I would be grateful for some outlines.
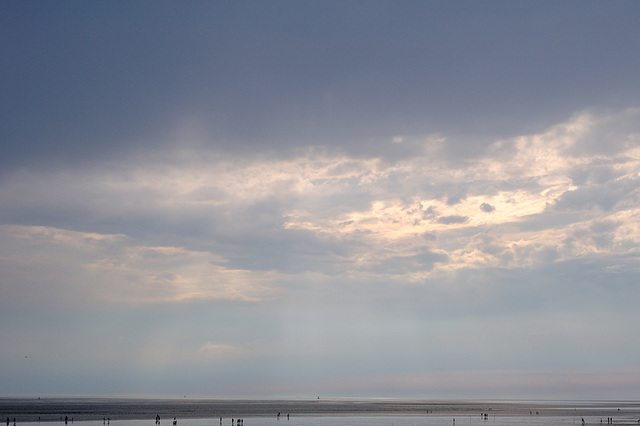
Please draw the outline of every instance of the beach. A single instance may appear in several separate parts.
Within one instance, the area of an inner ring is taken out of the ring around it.
[[[41,423],[58,423],[79,426],[144,426],[154,424],[156,415],[160,416],[160,426],[170,426],[175,416],[179,426],[219,426],[221,421],[224,426],[238,426],[237,419],[243,419],[246,426],[312,426],[335,425],[347,426],[382,425],[408,426],[429,425],[439,426],[452,425],[491,425],[495,426],[512,425],[581,425],[584,418],[585,425],[610,424],[609,419],[616,425],[638,425],[640,418],[640,403],[636,401],[504,401],[500,400],[448,401],[376,400],[341,399],[325,400],[235,400],[213,399],[65,398],[0,398],[0,417],[4,422],[8,418],[11,426],[16,422],[16,426],[36,426]]]

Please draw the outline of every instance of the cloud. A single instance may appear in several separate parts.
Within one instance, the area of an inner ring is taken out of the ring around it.
[[[180,247],[150,246],[137,246],[133,240],[122,235],[109,235],[71,231],[47,227],[13,226],[0,226],[4,238],[1,244],[3,269],[7,275],[7,288],[21,293],[27,283],[33,287],[32,293],[44,296],[40,303],[45,303],[55,289],[55,299],[65,300],[72,299],[76,300],[82,295],[87,299],[83,302],[100,303],[156,303],[172,301],[176,302],[192,299],[214,299],[256,301],[271,297],[277,292],[278,286],[272,273],[261,273],[252,277],[251,271],[226,268],[223,259],[211,253],[192,251]],[[21,287],[9,281],[8,276],[20,276]]]
[[[598,184],[584,185],[575,189],[567,191],[558,198],[556,205],[558,209],[587,210],[596,207],[606,211],[613,210],[619,203],[637,199],[640,186],[640,176],[627,176],[619,179],[612,180],[603,184]]]
[[[437,221],[438,223],[447,225],[450,224],[460,224],[464,223],[469,219],[465,216],[453,215],[449,216],[443,216],[438,218]]]
[[[88,349],[85,358],[130,368],[146,359],[157,368],[194,363],[199,369],[220,361],[232,371],[255,371],[254,364],[313,378],[356,370],[359,377],[369,376],[392,358],[396,375],[424,374],[425,359],[434,370],[491,370],[511,361],[516,369],[552,367],[581,358],[588,327],[597,327],[604,336],[603,347],[615,344],[624,349],[612,365],[630,365],[635,343],[611,331],[620,319],[634,316],[637,294],[630,283],[637,282],[640,236],[640,207],[638,196],[639,150],[632,137],[610,153],[576,146],[617,120],[600,120],[594,113],[581,114],[538,133],[497,140],[459,162],[449,162],[438,145],[447,141],[405,136],[401,144],[425,143],[421,156],[395,158],[358,157],[312,149],[287,156],[235,156],[198,145],[177,147],[100,166],[20,170],[5,173],[0,183],[0,261],[4,316],[13,320],[1,330],[21,347],[33,348],[23,318],[61,317],[61,345],[115,312],[121,320],[103,328],[114,351],[102,357]],[[97,319],[69,329],[65,318],[94,311]],[[294,360],[299,353],[312,358],[318,370],[309,373]],[[617,314],[608,321],[593,324],[590,313],[613,311]],[[593,363],[607,363],[609,351],[591,352]],[[169,338],[173,344],[160,352],[157,341]],[[257,389],[279,381],[271,377],[255,385]],[[544,353],[562,348],[554,362]],[[382,335],[389,349],[377,348]],[[496,356],[495,347],[509,348]],[[410,348],[398,356],[396,347]],[[61,359],[63,348],[52,351]],[[184,366],[185,376],[196,374]],[[140,324],[130,331],[126,323]],[[437,349],[427,343],[439,341]]]
[[[540,133],[496,141],[477,157],[459,165],[443,163],[436,149],[425,156],[391,162],[375,158],[362,159],[310,150],[294,158],[254,157],[239,159],[195,145],[123,162],[90,169],[22,171],[6,176],[0,187],[0,196],[7,201],[0,213],[4,222],[45,225],[55,229],[97,230],[104,235],[125,235],[136,240],[140,246],[182,247],[189,252],[215,257],[217,264],[238,271],[276,271],[293,275],[311,271],[332,274],[396,262],[422,252],[444,253],[451,268],[467,265],[507,265],[535,254],[553,256],[553,246],[567,238],[569,227],[606,218],[626,222],[616,216],[637,212],[638,148],[632,135],[608,158],[598,151],[570,150],[595,133],[606,133],[606,128],[625,122],[630,135],[635,134],[632,122],[638,112],[626,109],[615,118],[600,119],[592,113],[579,114]],[[165,271],[176,275],[152,274],[148,281],[165,286],[185,286],[194,279],[178,271]],[[473,252],[468,252],[468,242],[489,228],[500,234],[501,255],[497,255],[495,244],[474,246]],[[564,216],[564,228],[552,222],[560,218],[558,212],[587,213],[581,219]],[[404,252],[387,252],[388,244],[404,244]],[[519,229],[538,223],[538,235]],[[416,239],[415,235],[431,235],[433,240]],[[417,266],[402,261],[407,272]],[[592,210],[593,206],[603,210],[605,217]]]
[[[547,3],[544,9],[520,3],[452,6],[420,2],[351,3],[288,2],[284,9],[267,2],[193,2],[154,10],[89,3],[65,5],[4,3],[2,7],[5,62],[0,126],[0,342],[0,381],[13,393],[147,395],[155,392],[227,397],[334,394],[424,395],[430,384],[451,397],[470,389],[473,397],[546,395],[545,391],[609,398],[617,387],[574,378],[612,376],[628,399],[637,387],[640,219],[638,182],[640,166],[639,52],[636,3]]]
[[[494,211],[496,209],[493,206],[487,203],[482,203],[480,206],[480,210],[486,213],[489,213]]]

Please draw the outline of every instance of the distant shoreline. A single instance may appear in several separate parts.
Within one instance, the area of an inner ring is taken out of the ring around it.
[[[483,412],[492,417],[517,416],[552,416],[556,417],[577,416],[593,416],[608,417],[622,414],[640,419],[640,401],[519,401],[497,400],[431,400],[329,399],[324,400],[212,399],[92,398],[48,398],[0,397],[0,420],[16,418],[16,422],[45,422],[58,421],[66,416],[77,421],[101,420],[105,417],[120,420],[152,419],[158,414],[164,419],[175,417],[183,418],[252,417],[270,417],[280,413],[298,417],[317,416],[478,416]]]

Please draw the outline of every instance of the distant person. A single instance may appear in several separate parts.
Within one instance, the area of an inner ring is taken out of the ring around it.
[[[176,426],[177,425],[177,421],[176,417],[174,417],[173,424],[173,426]]]

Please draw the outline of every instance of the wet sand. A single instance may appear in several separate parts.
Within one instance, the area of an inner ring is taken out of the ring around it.
[[[640,401],[514,401],[477,400],[467,401],[423,401],[380,399],[284,400],[161,399],[50,398],[49,398],[0,398],[0,419],[15,418],[18,422],[49,421],[58,421],[65,416],[79,420],[102,420],[105,416],[120,420],[154,419],[157,413],[164,419],[176,417],[181,418],[254,417],[274,417],[278,412],[298,417],[305,416],[419,416],[478,417],[485,412],[490,418],[501,417],[584,417],[597,418],[620,417],[640,419]]]

